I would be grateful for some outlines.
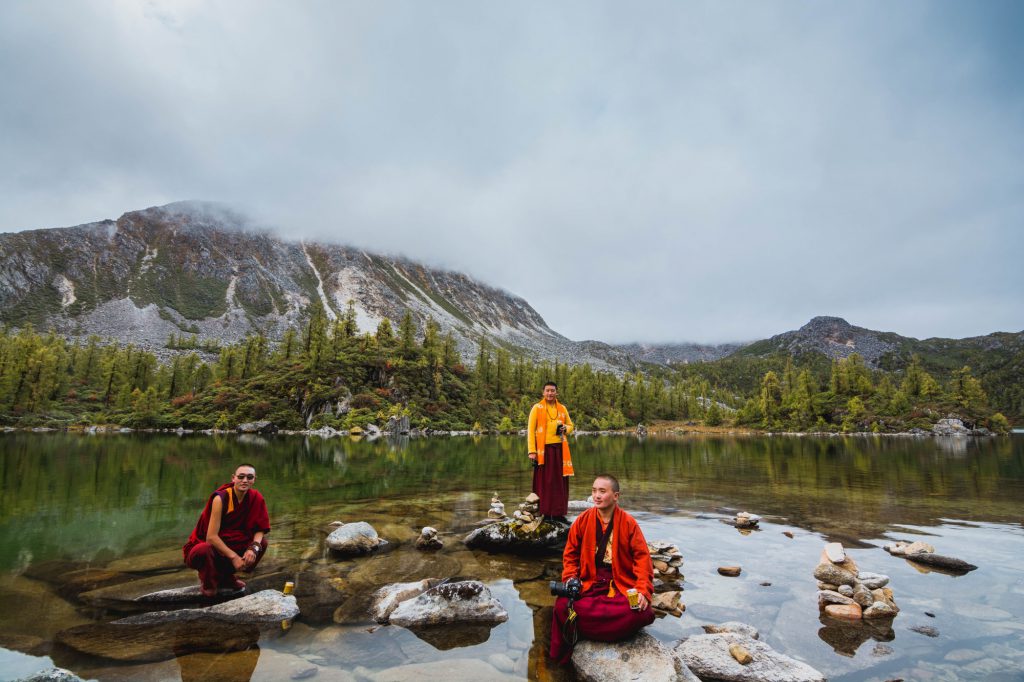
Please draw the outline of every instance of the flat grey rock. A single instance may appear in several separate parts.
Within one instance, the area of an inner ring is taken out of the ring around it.
[[[300,614],[294,595],[285,595],[275,590],[265,590],[258,593],[206,608],[151,612],[116,620],[113,624],[122,625],[157,624],[171,622],[177,622],[208,618],[235,623],[251,623],[255,624],[279,622],[292,619]]]
[[[886,586],[890,581],[890,577],[882,574],[867,572],[860,572],[857,577],[860,582],[869,590],[879,589]]]
[[[367,522],[355,522],[342,525],[330,533],[326,540],[327,547],[336,552],[348,556],[353,556],[367,554],[379,550],[388,543],[377,535],[377,531]]]
[[[440,583],[440,579],[425,579],[420,581],[399,583],[384,586],[374,593],[370,608],[371,615],[377,623],[387,623],[391,615],[401,602],[417,597],[432,587]]]
[[[842,544],[837,542],[830,542],[825,545],[825,553],[829,560],[835,563],[843,563],[846,559],[846,555]]]
[[[822,590],[818,592],[818,600],[819,608],[824,608],[826,605],[833,604],[847,605],[856,603],[852,597],[847,597],[836,591]]]
[[[701,679],[709,678],[726,682],[826,682],[823,674],[806,664],[777,652],[765,643],[737,633],[693,635],[676,646],[675,652],[682,662]],[[753,658],[751,663],[743,666],[733,658],[729,651],[730,644],[739,644],[748,650]]]
[[[488,588],[484,584],[477,581],[462,581],[441,584],[426,591],[414,598],[400,602],[392,612],[389,620],[391,624],[406,627],[428,626],[469,623],[495,625],[508,620],[508,614],[499,601],[493,598]]]
[[[587,682],[630,682],[637,680],[656,682],[697,681],[697,677],[684,666],[678,665],[670,648],[648,633],[641,631],[629,639],[619,642],[578,641],[573,651],[572,660],[578,677]]]
[[[744,635],[753,639],[759,639],[759,633],[757,629],[750,625],[736,621],[729,621],[718,624],[704,625],[702,627],[707,634],[734,633]]]

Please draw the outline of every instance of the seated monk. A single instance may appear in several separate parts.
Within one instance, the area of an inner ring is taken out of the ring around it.
[[[569,619],[570,605],[566,596],[556,599],[553,618],[550,656],[560,664],[569,662],[577,636],[592,640],[612,642],[625,639],[653,621],[655,616],[650,604],[653,588],[653,566],[645,537],[634,518],[618,507],[619,483],[613,476],[602,474],[594,480],[592,493],[595,506],[578,516],[570,528],[564,552],[562,581],[577,577],[582,583],[582,591],[572,605],[576,618]],[[630,589],[637,589],[638,608],[631,608],[627,594]]]
[[[252,571],[263,556],[268,545],[265,535],[270,531],[268,510],[263,496],[254,488],[255,469],[250,463],[237,466],[232,482],[220,486],[210,497],[188,541],[183,548],[185,564],[198,571],[203,597],[214,597],[220,587],[238,591],[245,588],[245,583],[234,576],[236,571]]]

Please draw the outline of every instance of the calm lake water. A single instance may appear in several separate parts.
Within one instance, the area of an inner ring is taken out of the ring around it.
[[[412,664],[420,679],[431,678],[431,663],[476,660],[520,679],[572,680],[571,670],[552,669],[544,658],[551,603],[546,581],[560,572],[559,557],[524,559],[467,550],[459,540],[483,517],[496,490],[510,511],[529,491],[530,471],[520,439],[495,437],[364,442],[338,439],[140,435],[0,434],[0,680],[11,680],[53,663],[101,680],[286,679],[295,671],[318,665],[316,680],[398,678]],[[1024,435],[993,439],[750,437],[685,437],[641,441],[628,437],[584,437],[576,441],[571,499],[586,499],[594,474],[611,471],[623,482],[621,505],[635,515],[649,540],[671,540],[684,554],[684,616],[660,618],[647,630],[667,643],[701,631],[701,624],[737,620],[756,626],[768,644],[821,670],[830,680],[1024,680],[1024,531],[1021,526],[1024,491]],[[260,571],[270,582],[296,576],[303,614],[287,632],[260,641],[259,649],[235,654],[186,654],[162,662],[127,664],[81,655],[53,641],[58,631],[80,624],[113,620],[125,614],[83,605],[75,579],[85,567],[169,583],[195,582],[194,573],[180,572],[180,550],[209,492],[243,460],[255,464],[272,516],[271,548]],[[471,637],[436,637],[389,626],[374,629],[361,612],[361,598],[386,583],[458,575],[484,580],[508,611],[510,621]],[[825,542],[842,541],[862,570],[888,574],[901,612],[888,628],[837,628],[819,619],[813,570]],[[341,561],[324,554],[323,539],[331,521],[368,521],[397,548],[381,556]],[[882,551],[882,544],[898,539],[924,539],[941,553],[975,563],[980,569],[959,577],[924,570]],[[424,524],[439,528],[446,548],[428,556],[410,545]],[[745,534],[721,522],[740,509],[762,515],[761,530]],[[721,577],[716,570],[721,565],[742,565],[739,578]]]

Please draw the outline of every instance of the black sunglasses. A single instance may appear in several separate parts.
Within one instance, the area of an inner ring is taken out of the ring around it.
[[[256,474],[235,474],[236,478],[240,480],[254,480],[256,476],[254,475]]]

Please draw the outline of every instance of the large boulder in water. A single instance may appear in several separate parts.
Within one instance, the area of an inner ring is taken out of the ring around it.
[[[496,624],[507,621],[508,613],[497,599],[493,598],[489,590],[483,583],[476,581],[445,582],[429,589],[415,597],[400,602],[390,615],[389,622],[394,625],[413,627],[474,623],[483,624]]]
[[[826,682],[823,674],[806,664],[779,653],[763,642],[735,632],[691,636],[676,646],[675,653],[682,662],[701,679],[713,679],[725,682]],[[729,651],[729,646],[739,644],[752,655],[753,660],[746,665],[740,664]]]
[[[533,524],[525,525],[513,520],[491,523],[470,532],[464,539],[464,543],[470,548],[481,549],[491,552],[504,552],[518,554],[537,554],[563,550],[570,526],[561,523],[546,521],[539,523],[534,529]]]
[[[650,682],[699,682],[698,678],[684,666],[677,664],[671,650],[650,634],[643,631],[623,641],[611,643],[590,641],[579,641],[574,647],[572,661],[579,678],[588,682],[628,682],[634,680],[644,680]]]
[[[277,623],[293,619],[300,614],[294,595],[286,595],[275,590],[264,590],[255,594],[205,608],[150,612],[116,620],[114,624],[153,624],[173,621],[177,622],[209,618],[235,623]]]
[[[332,531],[326,540],[327,546],[333,551],[346,556],[357,556],[374,552],[387,546],[387,541],[379,537],[376,530],[367,522],[356,522],[344,524]]]
[[[270,589],[250,596],[203,609],[186,609],[145,613],[111,622],[82,625],[57,633],[57,641],[78,651],[99,657],[122,661],[158,661],[176,657],[184,652],[210,651],[217,652],[239,651],[251,648],[263,637],[282,633],[281,624],[300,615],[294,597]]]

